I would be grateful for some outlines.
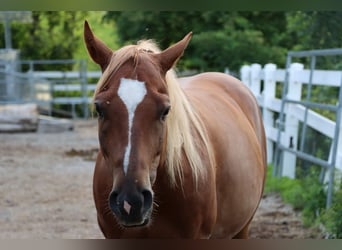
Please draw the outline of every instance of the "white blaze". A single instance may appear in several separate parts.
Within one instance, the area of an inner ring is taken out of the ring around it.
[[[128,144],[125,151],[123,166],[124,168],[124,173],[127,174],[131,149],[131,131],[135,113],[137,106],[141,103],[144,98],[146,94],[146,88],[145,83],[137,80],[128,79],[122,78],[120,82],[120,85],[118,90],[118,94],[121,99],[125,105],[128,112]]]

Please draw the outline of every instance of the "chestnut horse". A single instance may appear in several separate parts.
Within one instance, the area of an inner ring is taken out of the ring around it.
[[[237,79],[222,73],[204,73],[190,77],[177,78],[172,68],[176,62],[182,55],[191,37],[191,32],[177,43],[161,52],[152,41],[145,41],[113,51],[93,34],[87,22],[85,22],[84,33],[85,42],[90,56],[101,68],[103,73],[97,85],[94,96],[94,102],[98,117],[98,132],[100,148],[95,167],[93,183],[93,191],[99,226],[106,238],[247,238],[249,225],[255,213],[262,195],[266,168],[266,155],[264,130],[259,107],[252,93]]]

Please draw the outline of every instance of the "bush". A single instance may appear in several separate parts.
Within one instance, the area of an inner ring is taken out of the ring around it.
[[[248,30],[233,31],[235,32],[223,31],[213,31],[203,32],[194,35],[186,53],[187,56],[182,65],[182,59],[180,62],[179,68],[188,68],[195,69],[199,71],[223,71],[226,66],[232,71],[237,73],[240,69],[241,65],[248,64],[251,62],[257,62],[261,64],[265,64],[272,61],[279,65],[282,64],[285,59],[286,52],[277,46],[266,46],[263,35],[260,31]]]
[[[268,171],[265,189],[265,193],[272,192],[276,192],[280,194],[284,202],[291,204],[296,210],[300,210],[302,213],[302,218],[304,226],[312,226],[320,222],[320,216],[325,207],[326,195],[324,191],[324,187],[319,181],[316,173],[312,171],[309,175],[301,179],[291,179],[287,177],[282,177],[280,178],[272,176],[272,168],[271,165],[268,169]]]
[[[331,233],[330,237],[333,238],[342,238],[342,189],[338,190],[334,193],[332,206],[328,209],[325,212],[322,217],[322,221],[324,224],[327,230]]]

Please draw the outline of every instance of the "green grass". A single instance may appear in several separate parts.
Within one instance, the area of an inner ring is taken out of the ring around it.
[[[326,210],[326,187],[318,181],[318,175],[317,171],[312,171],[304,177],[299,179],[291,179],[287,177],[272,177],[272,166],[270,165],[267,172],[267,177],[265,187],[265,194],[275,192],[280,194],[284,202],[292,205],[297,210],[301,211],[303,224],[306,226],[318,226],[319,224],[323,224],[329,234],[329,238],[342,238],[342,188],[336,188],[334,192],[332,204],[330,208]]]
[[[105,43],[109,47],[114,50],[118,49],[119,45],[116,26],[111,23],[102,22],[102,18],[106,11],[89,11],[85,17],[95,35]],[[74,59],[86,59],[87,61],[88,70],[92,71],[95,70],[100,70],[99,66],[93,62],[88,54],[84,41],[83,36],[83,22],[75,25],[75,29],[79,29],[79,44],[77,49],[73,54]]]
[[[325,206],[325,201],[326,197],[324,191],[324,187],[318,180],[315,173],[311,173],[304,178],[300,179],[291,179],[287,177],[280,177],[282,178],[272,176],[272,166],[268,166],[268,170],[266,184],[265,189],[265,193],[276,192],[280,194],[284,202],[291,204],[295,210],[300,210],[302,213],[302,217],[304,225],[308,226],[312,226],[318,223],[320,218],[319,215],[322,210]]]
[[[330,238],[337,238],[341,239],[342,237],[342,190],[340,189],[335,191],[333,198],[333,203],[331,207],[327,210],[325,212],[322,216],[322,221],[327,229],[331,234]]]

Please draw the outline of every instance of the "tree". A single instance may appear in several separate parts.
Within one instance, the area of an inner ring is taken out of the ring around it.
[[[178,65],[179,69],[191,68],[200,71],[212,70],[221,71],[226,67],[234,71],[238,71],[242,64],[254,62],[262,63],[273,62],[280,63],[285,62],[286,50],[277,44],[283,43],[283,38],[280,34],[286,32],[286,17],[284,12],[230,12],[212,11],[200,12],[196,11],[186,12],[152,12],[140,11],[138,12],[108,12],[105,16],[105,20],[116,24],[121,43],[131,43],[141,39],[152,38],[158,42],[161,48],[165,48],[177,41],[190,31],[193,31],[193,38],[188,47],[183,58]],[[270,22],[273,18],[277,22]],[[277,28],[273,27],[277,23]]]
[[[330,11],[308,11],[306,12],[300,11],[288,13],[287,19],[288,25],[288,34],[292,35],[294,44],[293,45],[294,49],[308,50],[317,49],[337,48],[342,47],[342,25],[341,27],[342,19],[342,12]]]
[[[159,45],[164,48],[177,41],[191,31],[196,34],[202,31],[210,30],[215,28],[218,29],[222,26],[217,18],[213,18],[215,13],[216,12],[204,12],[188,11],[174,12],[164,11],[160,12],[154,11],[139,11],[135,12],[108,12],[104,18],[107,22],[111,22],[116,24],[118,28],[118,33],[122,44],[134,42],[143,39],[150,39],[152,38],[158,41]]]
[[[23,24],[21,23],[13,23],[12,27],[13,31],[13,47],[20,50],[21,59],[69,59],[73,59],[73,54],[79,45],[79,42],[81,38],[83,21],[87,12],[78,12],[66,11],[54,12],[56,11],[38,12],[34,11],[32,14],[32,23]],[[69,66],[63,65],[61,69]]]

